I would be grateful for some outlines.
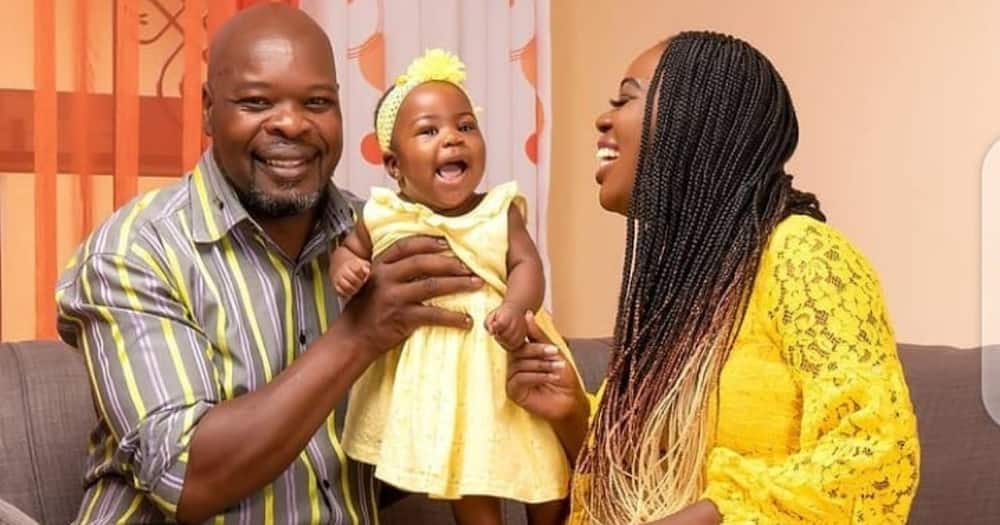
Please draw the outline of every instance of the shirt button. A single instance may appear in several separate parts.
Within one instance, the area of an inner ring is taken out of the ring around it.
[[[306,336],[305,332],[300,332],[299,339],[300,344],[305,345],[306,343]]]

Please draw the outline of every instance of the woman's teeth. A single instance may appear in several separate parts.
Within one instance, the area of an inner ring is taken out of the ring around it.
[[[618,159],[619,153],[616,149],[608,148],[604,147],[597,150],[596,156],[599,161],[605,162],[609,162]]]
[[[600,168],[613,162],[618,159],[619,153],[617,149],[603,147],[598,149],[596,155]]]

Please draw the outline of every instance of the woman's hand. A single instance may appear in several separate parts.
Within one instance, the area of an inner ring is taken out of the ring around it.
[[[529,412],[549,421],[558,435],[571,462],[576,458],[586,433],[589,416],[589,402],[572,366],[536,324],[532,313],[528,312],[525,317],[529,342],[517,349],[508,352],[508,368],[507,389],[508,397]]]
[[[719,525],[722,521],[722,517],[714,503],[707,499],[703,499],[663,519],[645,525]]]

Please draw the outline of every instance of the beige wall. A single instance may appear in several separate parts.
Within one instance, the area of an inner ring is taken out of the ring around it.
[[[843,231],[866,253],[880,273],[900,341],[971,346],[979,344],[979,209],[979,170],[985,152],[1000,133],[1000,55],[995,24],[1000,18],[1000,1],[980,0],[951,4],[934,0],[817,2],[782,0],[684,2],[649,0],[552,0],[553,48],[553,166],[550,214],[550,229],[555,315],[560,328],[569,336],[604,335],[611,332],[620,277],[624,222],[599,210],[593,178],[595,133],[592,119],[614,92],[626,65],[636,53],[667,36],[686,29],[711,29],[733,33],[753,43],[772,59],[790,87],[800,121],[800,146],[789,167],[801,188],[818,193],[832,224]]]

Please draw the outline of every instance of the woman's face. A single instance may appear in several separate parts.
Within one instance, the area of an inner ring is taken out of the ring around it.
[[[648,85],[667,43],[661,43],[642,53],[631,63],[619,85],[617,95],[611,99],[609,110],[599,115],[595,123],[599,135],[597,145],[597,159],[599,164],[595,176],[597,182],[600,186],[599,195],[600,204],[606,210],[625,215],[628,209],[635,178]]]

